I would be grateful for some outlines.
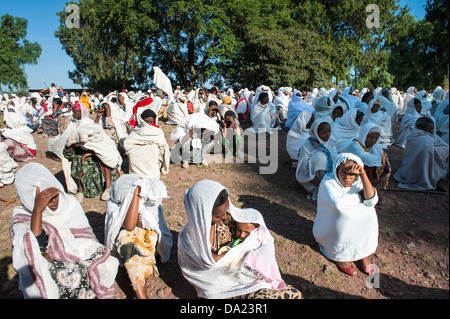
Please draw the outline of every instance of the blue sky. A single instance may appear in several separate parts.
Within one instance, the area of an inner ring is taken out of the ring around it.
[[[0,6],[0,16],[6,13],[18,17],[22,17],[28,19],[28,29],[27,40],[34,42],[38,42],[42,48],[42,52],[37,65],[26,65],[25,70],[27,75],[28,85],[30,89],[43,89],[49,86],[53,81],[58,87],[61,86],[68,89],[80,87],[75,85],[68,76],[68,71],[73,70],[74,66],[70,57],[66,55],[58,39],[54,37],[54,32],[59,26],[59,22],[56,13],[62,11],[66,6],[66,0],[48,0],[44,1],[32,0],[3,0]],[[427,0],[400,0],[399,4],[403,7],[406,5],[411,9],[411,13],[418,19],[423,19],[425,14],[424,6]]]

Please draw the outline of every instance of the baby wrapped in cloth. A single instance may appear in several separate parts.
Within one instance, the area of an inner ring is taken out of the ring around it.
[[[206,180],[199,182],[185,192],[184,203],[188,218],[188,222],[180,233],[178,241],[178,259],[183,275],[196,290],[199,298],[214,299],[231,298],[252,293],[264,288],[270,290],[282,291],[286,286],[281,277],[277,264],[274,251],[274,241],[268,230],[260,213],[253,209],[237,209],[230,201],[228,212],[235,222],[250,223],[255,223],[259,225],[242,243],[232,248],[221,258],[216,262],[212,257],[210,237],[214,202],[221,191],[226,189],[217,182]]]

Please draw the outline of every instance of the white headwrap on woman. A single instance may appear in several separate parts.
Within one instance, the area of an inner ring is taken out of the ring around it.
[[[332,109],[330,99],[328,96],[322,96],[315,102],[314,106],[315,110],[314,113],[315,119],[323,117],[330,117],[331,119],[331,111]]]
[[[358,109],[354,108],[346,112],[345,112],[343,116],[334,122],[333,121],[331,132],[330,141],[334,143],[339,154],[343,148],[353,139],[358,137],[360,132],[360,126],[356,122],[356,117]]]
[[[406,144],[406,140],[408,135],[413,129],[418,118],[424,115],[422,115],[417,112],[414,105],[414,98],[408,102],[406,111],[401,121],[400,126],[399,134],[393,143],[395,145],[399,147],[404,148]]]
[[[48,270],[48,261],[41,255],[38,243],[30,228],[32,212],[35,204],[36,190],[38,186],[41,192],[54,186],[60,190],[58,207],[56,211],[52,211],[47,207],[42,214],[42,226],[48,237],[47,251],[52,258],[58,261],[81,262],[90,258],[95,253],[100,253],[89,266],[90,283],[99,298],[113,298],[115,291],[115,279],[118,267],[118,260],[110,255],[110,251],[97,240],[90,226],[82,207],[74,197],[66,193],[60,182],[55,178],[51,172],[42,165],[37,163],[30,163],[23,167],[16,175],[15,183],[17,194],[21,201],[22,205],[15,208],[10,223],[10,235],[13,241],[13,265],[20,275],[19,288],[24,294],[25,298],[36,298],[53,299],[59,297],[58,288]]]
[[[378,196],[375,189],[375,196],[370,199],[362,199],[360,193],[363,189],[362,182],[358,175],[350,187],[343,187],[337,175],[337,170],[340,164],[349,160],[361,166],[365,166],[359,157],[350,153],[340,153],[333,163],[333,171],[325,175],[321,183],[319,190],[317,204],[317,213],[313,227],[313,235],[319,244],[321,252],[328,258],[335,261],[357,261],[374,253],[378,245],[378,221],[375,206],[378,200]]]
[[[29,128],[25,119],[20,113],[8,112],[7,125],[9,128],[4,129],[1,133],[5,138],[8,138],[25,145],[29,149],[36,150],[37,148],[34,138],[32,134],[32,129]]]
[[[381,129],[380,136],[379,141],[378,139],[378,144],[382,144],[381,145],[383,149],[387,149],[392,143],[392,124],[391,117],[383,111],[379,109],[376,113],[372,113],[372,108],[374,104],[379,99],[373,99],[369,102],[362,124],[363,125],[370,122],[375,124]]]
[[[10,156],[7,150],[7,145],[4,143],[0,143],[0,187],[3,187],[4,185],[8,185],[13,183],[16,169],[18,165]]]
[[[188,222],[179,234],[178,243],[178,259],[183,275],[187,280],[196,289],[198,297],[209,299],[220,299],[243,295],[265,288],[272,289],[284,289],[285,284],[280,275],[274,252],[274,240],[266,226],[262,215],[254,209],[239,209],[230,202],[228,212],[236,222],[251,223],[256,223],[260,225],[257,229],[253,230],[247,238],[240,244],[232,248],[218,261],[214,261],[211,251],[210,232],[211,232],[212,214],[214,203],[220,192],[225,189],[221,184],[208,180],[204,180],[197,183],[185,192],[184,199],[184,204],[188,218]]]
[[[363,162],[366,166],[375,167],[382,167],[382,159],[383,151],[380,145],[376,144],[371,147],[369,152],[366,152],[360,144],[361,143],[364,147],[368,147],[365,144],[368,133],[378,132],[381,136],[381,129],[374,123],[369,122],[368,124],[362,125],[359,137],[357,139],[360,143],[354,140],[342,151],[346,153],[351,153],[357,155]]]
[[[313,107],[309,104],[308,104],[303,100],[301,92],[298,90],[294,90],[292,97],[288,105],[287,117],[286,121],[285,126],[290,129],[292,127],[293,123],[297,118],[299,113],[305,110],[308,110],[312,112],[314,111],[314,107]]]
[[[143,178],[154,178],[159,179],[162,172],[163,176],[169,172],[170,156],[170,149],[164,134],[161,128],[147,124],[140,116],[139,118],[139,127],[135,128],[125,140],[124,143],[124,148],[129,158],[129,172]],[[162,156],[162,166],[159,165],[161,155],[160,152],[160,148],[164,148],[164,153]]]
[[[162,200],[168,197],[166,187],[163,182],[157,179],[141,179],[135,175],[131,174],[127,174],[120,177],[110,188],[110,198],[107,204],[107,208],[105,222],[105,245],[115,254],[117,253],[115,246],[115,242],[126,216],[133,197],[134,192],[137,186],[141,186],[141,191],[139,194],[139,213],[141,217],[143,228],[156,231],[158,235],[158,241],[156,249],[161,258],[161,262],[165,263],[169,260],[172,246],[172,235],[166,224],[163,211]]]
[[[298,161],[298,165],[296,171],[296,179],[305,189],[308,193],[308,199],[317,200],[317,186],[311,183],[314,178],[318,177],[319,171],[322,175],[320,177],[321,179],[328,168],[337,156],[337,151],[334,145],[330,140],[326,142],[320,139],[318,130],[320,125],[323,123],[327,123],[331,126],[331,119],[323,116],[323,118],[315,119],[309,131],[309,135],[321,144],[320,147],[308,139],[305,139],[299,150]]]

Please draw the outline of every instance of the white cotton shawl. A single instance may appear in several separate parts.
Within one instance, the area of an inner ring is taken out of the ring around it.
[[[7,145],[4,143],[0,142],[0,187],[3,187],[4,185],[8,185],[13,183],[16,169],[18,165],[10,156],[7,150]]]
[[[272,103],[274,105],[277,107],[279,106],[282,107],[287,113],[288,106],[290,99],[289,95],[286,95],[284,92],[288,89],[284,87],[280,87],[282,88],[279,88],[277,96],[274,99]]]
[[[100,124],[83,120],[78,123],[79,124],[68,137],[66,143],[66,147],[76,145],[87,151],[92,151],[99,158],[102,163],[112,169],[120,167],[122,163],[122,158],[113,139],[107,136]]]
[[[331,117],[331,109],[332,111],[331,102],[329,106],[328,104],[330,100],[331,99],[327,96],[322,96],[315,102],[314,107],[314,113],[315,119],[325,117]]]
[[[327,96],[327,91],[326,89],[322,87],[316,95],[313,100],[311,104],[314,108],[316,104],[319,100],[320,99],[325,96]],[[305,103],[309,104],[308,102]]]
[[[432,190],[436,189],[438,181],[442,178],[444,178],[448,171],[449,151],[449,146],[438,136],[413,127],[407,138],[403,158],[402,165],[398,171],[393,176],[398,183],[399,188],[414,190]]]
[[[319,124],[325,123],[332,124],[330,118],[318,118],[320,119],[315,119],[309,131],[309,135],[304,141],[299,149],[298,158],[298,164],[295,177],[299,184],[303,186],[308,193],[308,199],[317,200],[317,186],[311,183],[314,178],[318,176],[318,172],[325,172],[327,168],[327,157],[324,151],[320,150],[312,144],[307,138],[312,137],[319,141],[323,145],[327,148],[330,153],[332,161],[334,161],[338,154],[333,142],[329,141],[326,142],[320,139],[318,132]]]
[[[344,148],[343,152],[347,153],[351,153],[358,156],[363,162],[365,166],[374,167],[382,167],[382,159],[383,151],[380,145],[376,144],[370,148],[370,152],[366,152],[361,145],[357,141],[353,140]],[[374,123],[369,122],[369,123],[362,125],[359,137],[357,138],[366,148],[365,142],[368,134],[372,132],[377,132],[381,134],[381,129]]]
[[[204,129],[214,135],[218,133],[220,130],[219,124],[211,118],[205,114],[201,113],[193,113],[184,120],[178,124],[176,129],[171,133],[170,138],[174,143],[179,142],[185,136],[193,129],[198,130]],[[196,133],[200,132],[194,132],[193,140],[195,139]],[[197,137],[200,138],[200,136]]]
[[[444,111],[444,110],[449,104],[449,95],[447,94],[446,98],[441,102],[438,105],[434,114],[434,119],[435,117],[436,121],[439,121],[441,117],[445,116]]]
[[[173,95],[173,91],[171,82],[169,78],[164,74],[160,68],[156,66],[157,67],[153,67],[154,73],[154,77],[153,79],[154,85],[168,95],[168,98],[169,102],[172,102],[174,98]]]
[[[270,102],[269,102],[264,105],[261,104],[260,100],[253,108],[251,115],[252,128],[247,129],[255,132],[259,132],[259,130],[264,130],[269,134],[274,125],[271,111],[276,113],[276,109],[274,105]]]
[[[404,148],[406,143],[407,138],[411,131],[415,126],[417,119],[423,116],[417,112],[414,106],[414,98],[408,102],[406,111],[401,121],[400,126],[399,134],[393,143],[395,145],[399,147]]]
[[[116,130],[118,139],[121,140],[125,139],[128,135],[125,123],[129,118],[125,118],[125,113],[120,107],[117,103],[111,102],[105,102],[101,104],[107,103],[110,107],[111,113],[111,118],[113,123]]]
[[[164,216],[162,200],[168,198],[166,187],[163,182],[157,179],[141,179],[137,176],[132,174],[127,174],[120,177],[110,188],[110,198],[107,204],[105,223],[105,244],[114,254],[118,254],[115,247],[115,242],[126,216],[133,197],[134,192],[137,186],[141,186],[141,191],[139,194],[139,213],[141,217],[143,228],[156,231],[158,235],[158,241],[156,249],[161,258],[162,263],[166,263],[169,259],[173,242],[171,233],[167,226]]]
[[[178,124],[184,120],[185,118],[189,116],[187,105],[188,100],[186,95],[180,93],[177,98],[176,100],[172,101],[167,109],[167,114],[168,118],[167,123],[170,124]],[[184,99],[184,102],[181,102],[180,99]]]
[[[355,120],[358,109],[354,108],[344,113],[345,114],[338,120],[332,123],[330,141],[334,143],[338,152],[341,153],[344,148],[350,141],[359,136],[360,131],[360,127]]]
[[[293,160],[298,160],[298,156],[300,148],[303,143],[309,136],[309,129],[305,127],[311,119],[313,113],[307,110],[300,113],[294,123],[292,127],[289,131],[287,135],[286,144],[286,148],[289,155]]]
[[[49,243],[46,250],[52,258],[59,261],[80,262],[88,259],[96,252],[102,252],[89,267],[89,273],[90,283],[99,298],[113,298],[115,291],[115,279],[118,267],[118,260],[110,255],[110,251],[103,245],[98,242],[90,226],[82,207],[74,197],[65,193],[63,186],[43,165],[36,163],[29,163],[17,172],[15,183],[17,194],[22,204],[14,209],[10,225],[10,235],[13,242],[13,265],[19,274],[19,288],[23,293],[25,298],[54,299],[59,297],[58,288],[48,270],[48,262],[41,254],[37,241],[30,228],[31,216],[34,206],[37,186],[41,192],[50,187],[55,187],[60,189],[58,210],[52,211],[47,207],[42,214],[43,229],[47,233]]]
[[[304,102],[300,91],[296,90],[295,89],[292,95],[292,98],[288,105],[287,117],[286,121],[285,126],[290,129],[292,127],[293,123],[297,118],[299,113],[305,110],[308,110],[312,112],[314,111],[314,107],[313,107],[305,102]],[[300,94],[299,96],[296,94]]]
[[[350,87],[347,87],[341,92],[339,96],[339,100],[343,101],[347,106],[349,110],[353,109],[354,108],[356,103],[360,101],[361,100],[348,93],[350,92]]]
[[[375,206],[378,200],[378,196],[375,189],[375,194],[373,198],[365,200],[361,197],[360,193],[363,189],[362,183],[358,175],[351,187],[343,187],[338,178],[336,173],[337,169],[341,163],[351,160],[362,166],[363,164],[360,158],[353,154],[347,153],[341,153],[334,162],[333,168],[333,172],[325,175],[320,185],[318,194],[317,207],[317,213],[313,227],[313,236],[318,243],[321,251],[328,259],[340,262],[351,261],[357,261],[374,253],[378,245],[378,221]]]
[[[376,124],[381,130],[379,139],[377,143],[380,144],[383,149],[387,149],[392,143],[392,124],[391,117],[383,111],[379,110],[375,113],[372,113],[373,104],[378,100],[374,99],[369,102],[369,103],[362,122],[362,125],[366,124],[370,122]]]
[[[431,101],[428,97],[428,95],[426,91],[424,90],[420,91],[419,91],[414,98],[420,100],[422,104],[422,107],[421,114],[427,116],[431,117],[431,113],[430,111],[432,107]]]
[[[197,183],[185,192],[184,199],[184,204],[189,221],[181,231],[178,240],[178,259],[183,275],[189,283],[193,285],[197,292],[198,297],[209,299],[223,299],[247,294],[263,288],[274,289],[281,289],[285,287],[285,282],[281,279],[274,252],[274,240],[266,226],[262,215],[254,209],[238,209],[230,202],[228,212],[236,222],[255,223],[260,225],[257,229],[253,230],[247,238],[240,244],[232,248],[218,261],[214,261],[211,251],[210,234],[212,222],[212,213],[215,200],[224,187],[215,181],[204,180]],[[255,266],[250,260],[258,260],[259,264]],[[263,267],[266,271],[261,271]]]
[[[170,150],[166,139],[164,133],[161,128],[150,125],[142,121],[141,126],[133,130],[124,142],[124,148],[129,159],[129,172],[143,178],[150,178],[159,179],[162,172],[163,176],[169,172],[170,156]],[[159,165],[160,156],[160,147],[164,147],[164,153],[162,159],[162,166]]]
[[[384,96],[383,96],[380,91],[380,94],[375,95],[371,102],[378,100],[382,103],[380,108],[385,108],[386,110],[386,114],[388,114],[390,118],[392,123],[396,123],[398,121],[397,116],[397,108],[394,102]]]

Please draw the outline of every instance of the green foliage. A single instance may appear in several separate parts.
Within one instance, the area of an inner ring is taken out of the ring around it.
[[[406,27],[402,31],[398,40],[392,47],[389,65],[389,72],[395,75],[394,85],[401,89],[406,90],[409,86],[413,86],[430,90],[439,85],[444,87],[448,80],[449,66],[448,59],[449,55],[448,20],[448,1],[437,0],[433,1],[427,1],[426,10],[426,15],[424,20],[416,21],[413,17],[409,17],[409,21]]]
[[[81,27],[69,29],[65,24],[66,12],[60,11],[60,26],[56,33],[68,55],[72,57],[76,68],[68,74],[77,84],[101,90],[108,90],[123,87],[151,85],[151,66],[159,66],[175,83],[187,88],[203,85],[207,81],[229,85],[255,87],[264,84],[275,86],[288,85],[306,89],[319,86],[327,86],[333,77],[356,87],[401,86],[421,74],[438,82],[442,74],[448,74],[448,53],[443,46],[448,44],[448,28],[444,27],[443,8],[448,8],[448,3],[442,0],[429,1],[427,5],[427,22],[416,22],[409,13],[409,9],[400,7],[397,0],[349,0],[345,1],[329,0],[193,0],[189,1],[177,0],[80,0]],[[365,12],[368,4],[376,4],[379,8],[380,28],[368,28],[367,19],[371,12]],[[414,67],[405,72],[408,58],[414,59]],[[424,54],[432,58],[423,60]],[[425,64],[428,71],[423,74]]]
[[[140,41],[138,37],[139,19],[134,7],[134,1],[130,0],[115,1],[109,0],[98,1],[82,0],[78,3],[80,10],[80,28],[74,27],[70,28],[65,25],[68,14],[64,10],[58,13],[60,20],[60,26],[55,33],[67,54],[71,57],[76,68],[69,72],[69,76],[76,84],[93,89],[108,91],[113,89],[129,87],[133,85],[144,85],[148,77],[148,66],[145,59],[145,54],[139,45]]]
[[[259,28],[253,28],[248,34],[245,48],[241,50],[239,59],[234,59],[225,69],[224,77],[231,83],[239,84],[249,87],[256,87],[262,84],[278,87],[287,85],[302,89],[308,89],[312,87],[328,85],[331,65],[327,57],[331,49],[320,37],[308,31],[296,28],[291,28],[283,30],[270,30]]]
[[[42,50],[40,45],[37,43],[32,43],[25,39],[27,34],[27,27],[28,21],[23,18],[16,17],[6,14],[1,17],[0,24],[0,84],[7,86],[9,90],[17,89],[18,90],[22,90],[27,88],[27,81],[24,69],[24,64],[36,64]]]

